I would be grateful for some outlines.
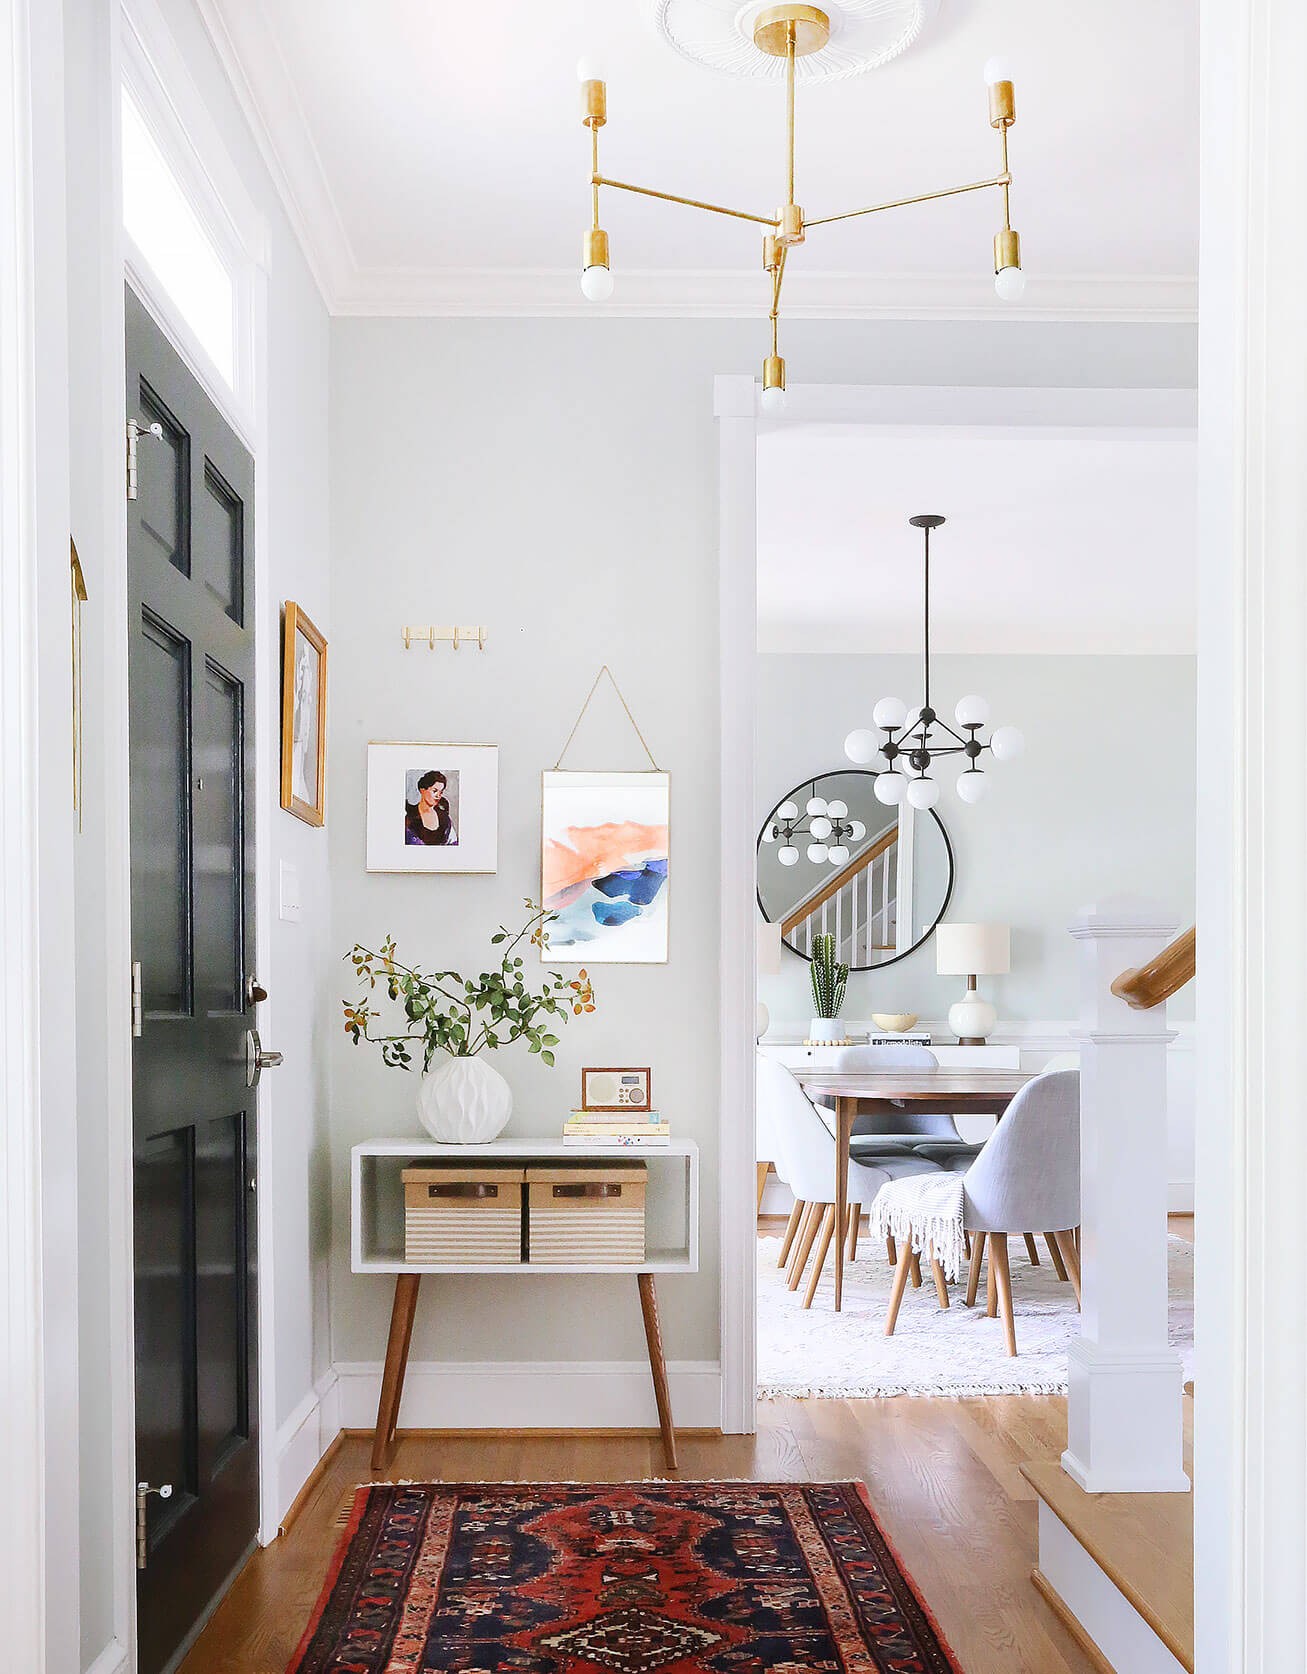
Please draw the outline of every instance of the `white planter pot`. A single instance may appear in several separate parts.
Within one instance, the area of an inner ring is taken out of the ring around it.
[[[825,1043],[840,1044],[846,1041],[845,1025],[838,1019],[826,1019],[814,1017],[810,1019],[808,1041],[815,1043]]]
[[[465,1057],[445,1056],[434,1059],[432,1069],[422,1077],[418,1098],[418,1114],[423,1126],[437,1142],[452,1144],[484,1144],[497,1137],[508,1122],[512,1109],[512,1091],[504,1077],[481,1056]]]

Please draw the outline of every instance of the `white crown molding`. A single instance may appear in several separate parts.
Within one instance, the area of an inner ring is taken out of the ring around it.
[[[358,285],[358,265],[293,79],[265,9],[224,0],[195,0],[196,6],[327,307],[336,313],[337,299]]]
[[[225,0],[196,0],[196,5],[328,308],[335,315],[447,317],[765,318],[768,299],[762,273],[755,271],[619,270],[614,299],[598,308],[581,297],[575,269],[362,268],[351,243],[294,81],[265,9]],[[1020,304],[999,304],[988,275],[882,275],[798,270],[788,278],[785,312],[789,319],[866,319],[1089,323],[1194,323],[1197,318],[1197,281],[1192,275],[1031,277]]]
[[[619,270],[613,300],[598,306],[583,299],[574,269],[431,269],[357,269],[353,283],[332,298],[333,313],[368,316],[657,318],[765,318],[767,301],[760,273],[750,271]],[[1086,323],[1194,323],[1197,318],[1197,285],[1193,277],[1031,277],[1021,304],[1000,304],[987,275],[879,275],[795,271],[788,279],[784,314],[790,319],[868,319]]]
[[[765,318],[768,297],[759,271],[619,270],[614,298],[599,308],[582,298],[575,269],[386,268],[359,265],[291,73],[265,9],[224,0],[196,0],[196,5],[328,308],[335,315],[449,317]],[[1003,322],[1193,324],[1197,318],[1197,281],[1193,275],[1031,275],[1021,303],[998,303],[988,273],[928,275],[798,271],[788,277],[785,312],[789,319],[871,319]]]

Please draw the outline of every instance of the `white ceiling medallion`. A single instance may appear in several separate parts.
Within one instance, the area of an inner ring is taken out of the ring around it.
[[[884,65],[909,49],[938,12],[939,0],[837,0],[823,6],[830,19],[829,44],[797,61],[796,74],[799,82],[817,82],[846,79]],[[780,80],[786,73],[785,59],[759,53],[754,41],[754,23],[759,13],[767,9],[771,0],[753,0],[741,6],[738,0],[648,0],[656,30],[681,56],[696,64],[731,76]]]

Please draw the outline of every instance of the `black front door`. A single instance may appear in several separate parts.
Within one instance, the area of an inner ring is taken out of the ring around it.
[[[138,422],[135,497],[129,497],[129,695],[134,1067],[135,1323],[137,1476],[147,1512],[138,1579],[140,1674],[166,1668],[256,1538],[258,1511],[255,1379],[255,1094],[247,1082],[247,976],[254,970],[254,806],[253,461],[131,291],[127,296],[127,417]]]

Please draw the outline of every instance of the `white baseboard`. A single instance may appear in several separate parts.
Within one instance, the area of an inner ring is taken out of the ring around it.
[[[1168,1182],[1167,1199],[1167,1209],[1169,1214],[1193,1214],[1195,1202],[1195,1187],[1193,1178],[1173,1179]]]
[[[413,1362],[408,1366],[399,1423],[404,1428],[464,1429],[597,1428],[657,1427],[657,1412],[647,1362],[572,1363],[510,1362],[451,1363]],[[717,1362],[669,1362],[668,1373],[674,1419],[680,1427],[718,1429],[721,1422],[721,1369]],[[345,1429],[368,1428],[375,1423],[382,1372],[380,1361],[336,1364],[339,1422]]]
[[[341,1428],[338,1378],[334,1366],[309,1391],[278,1430],[275,1447],[277,1496],[273,1526],[279,1524]]]
[[[128,1649],[115,1637],[104,1648],[85,1669],[84,1674],[127,1674],[130,1664]]]
[[[1039,1502],[1039,1571],[1099,1649],[1109,1666],[1123,1674],[1185,1674],[1181,1663],[1047,1504]]]

